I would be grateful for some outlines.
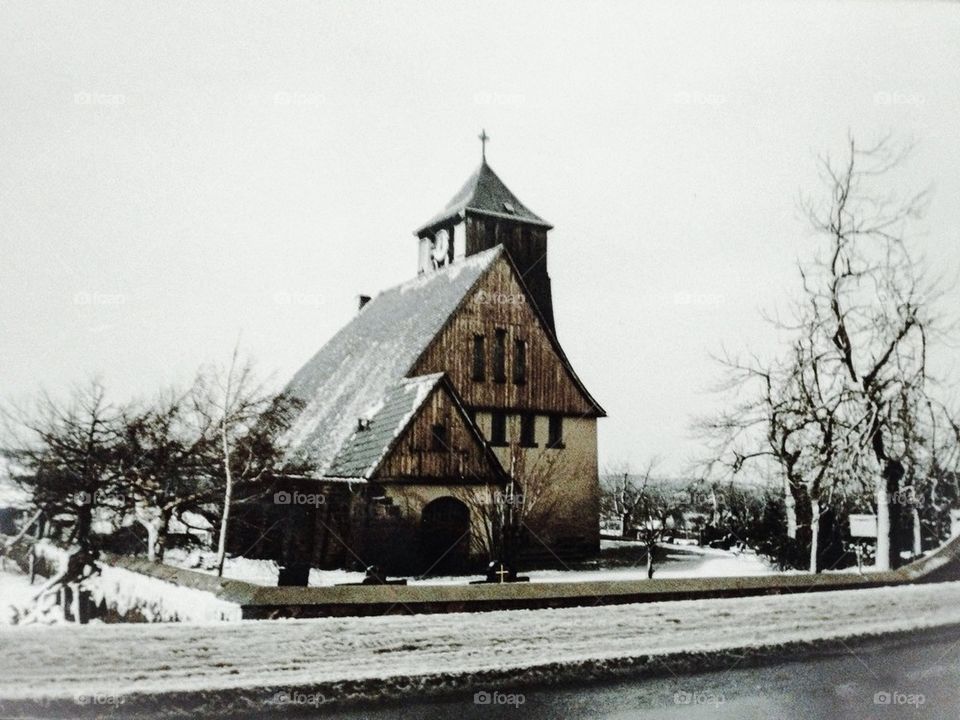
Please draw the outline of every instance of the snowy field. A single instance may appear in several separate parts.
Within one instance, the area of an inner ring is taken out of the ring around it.
[[[751,551],[735,552],[694,546],[661,544],[657,554],[655,578],[752,576],[777,572],[768,562]],[[526,571],[521,574],[530,577],[530,582],[581,582],[647,579],[645,552],[639,543],[630,541],[603,540],[601,544],[601,559],[594,562],[571,563],[568,568]],[[228,558],[225,564],[224,576],[263,585],[277,586],[278,566],[272,561],[240,558]],[[168,564],[209,573],[214,573],[215,561],[212,554],[190,553],[175,550],[167,553],[165,560]],[[312,569],[310,575],[310,586],[320,587],[363,581],[363,572]],[[466,584],[481,578],[477,574],[468,576],[436,576],[407,578],[409,584],[439,585]]]
[[[653,668],[680,653],[706,653],[960,625],[960,583],[848,591],[628,605],[463,614],[365,617],[208,624],[106,625],[0,628],[0,700],[73,698],[79,695],[135,698],[141,693],[172,693],[177,697],[221,691],[221,698],[245,697],[244,703],[259,702],[279,688],[312,688],[329,701],[428,687],[436,690],[471,679],[504,678],[517,681],[570,668],[608,669],[637,663]]]

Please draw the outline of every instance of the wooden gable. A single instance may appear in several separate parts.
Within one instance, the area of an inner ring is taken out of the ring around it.
[[[455,399],[445,381],[435,387],[373,474],[373,478],[383,481],[389,480],[422,482],[432,480],[447,482],[480,483],[498,483],[503,481],[503,471],[496,458],[471,424],[461,404]],[[436,427],[443,428],[441,438],[436,437]]]
[[[604,415],[604,411],[588,393],[574,373],[554,336],[546,328],[508,256],[504,253],[486,271],[414,365],[410,376],[444,371],[464,405],[471,408],[504,409],[596,417]],[[494,376],[495,352],[498,330],[505,331],[505,372],[503,381],[498,381]],[[473,380],[474,336],[483,336],[485,372],[483,380]],[[514,369],[517,358],[514,344],[518,341],[524,343],[525,369],[523,382],[515,382]]]

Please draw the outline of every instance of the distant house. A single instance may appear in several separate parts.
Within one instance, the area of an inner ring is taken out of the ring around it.
[[[284,522],[284,553],[289,564],[308,557],[311,565],[376,564],[393,569],[452,570],[479,559],[491,489],[504,488],[512,476],[522,493],[535,489],[543,517],[531,532],[529,547],[547,556],[586,556],[599,550],[599,496],[597,458],[597,419],[606,414],[580,381],[564,353],[555,331],[547,251],[549,225],[518,200],[485,161],[444,209],[417,230],[419,275],[370,299],[363,297],[357,315],[296,373],[285,390],[305,405],[287,435],[291,461],[305,469],[276,498],[282,504],[299,505]]]

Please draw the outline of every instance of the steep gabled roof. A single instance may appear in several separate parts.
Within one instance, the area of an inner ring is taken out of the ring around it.
[[[364,481],[376,478],[378,471],[391,452],[397,445],[434,392],[446,392],[453,409],[458,415],[478,448],[483,452],[490,469],[496,478],[506,482],[506,475],[500,462],[469,417],[458,396],[443,372],[401,379],[387,391],[382,404],[365,425],[364,429],[358,429],[345,442],[325,475],[326,479],[348,478]],[[473,479],[479,482],[489,481],[489,476],[474,475]]]
[[[297,372],[284,390],[305,405],[285,437],[290,461],[308,463],[321,475],[326,474],[346,443],[357,430],[359,418],[372,418],[381,410],[391,389],[408,375],[416,361],[483,274],[503,252],[502,245],[469,257],[442,270],[425,274],[381,293],[371,301]]]
[[[369,479],[417,412],[443,377],[443,372],[400,380],[386,391],[381,407],[368,419],[367,426],[354,432],[343,445],[327,471],[328,476],[349,477]]]
[[[532,224],[543,226],[549,229],[551,225],[531,211],[512,193],[484,160],[459,191],[447,204],[442,211],[414,232],[418,235],[439,225],[468,210],[482,214],[513,219]]]

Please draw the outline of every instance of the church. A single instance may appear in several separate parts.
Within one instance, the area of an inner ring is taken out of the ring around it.
[[[285,390],[300,406],[285,439],[291,465],[300,469],[276,496],[289,505],[281,551],[291,584],[301,584],[309,568],[376,565],[388,572],[453,572],[478,567],[491,559],[497,526],[506,513],[524,526],[524,555],[556,560],[591,556],[599,551],[599,500],[596,421],[606,414],[578,377],[557,339],[548,266],[548,236],[552,226],[533,212],[511,192],[486,161],[484,133],[482,163],[445,207],[416,230],[417,276],[372,298],[361,295],[357,314],[296,373]]]

